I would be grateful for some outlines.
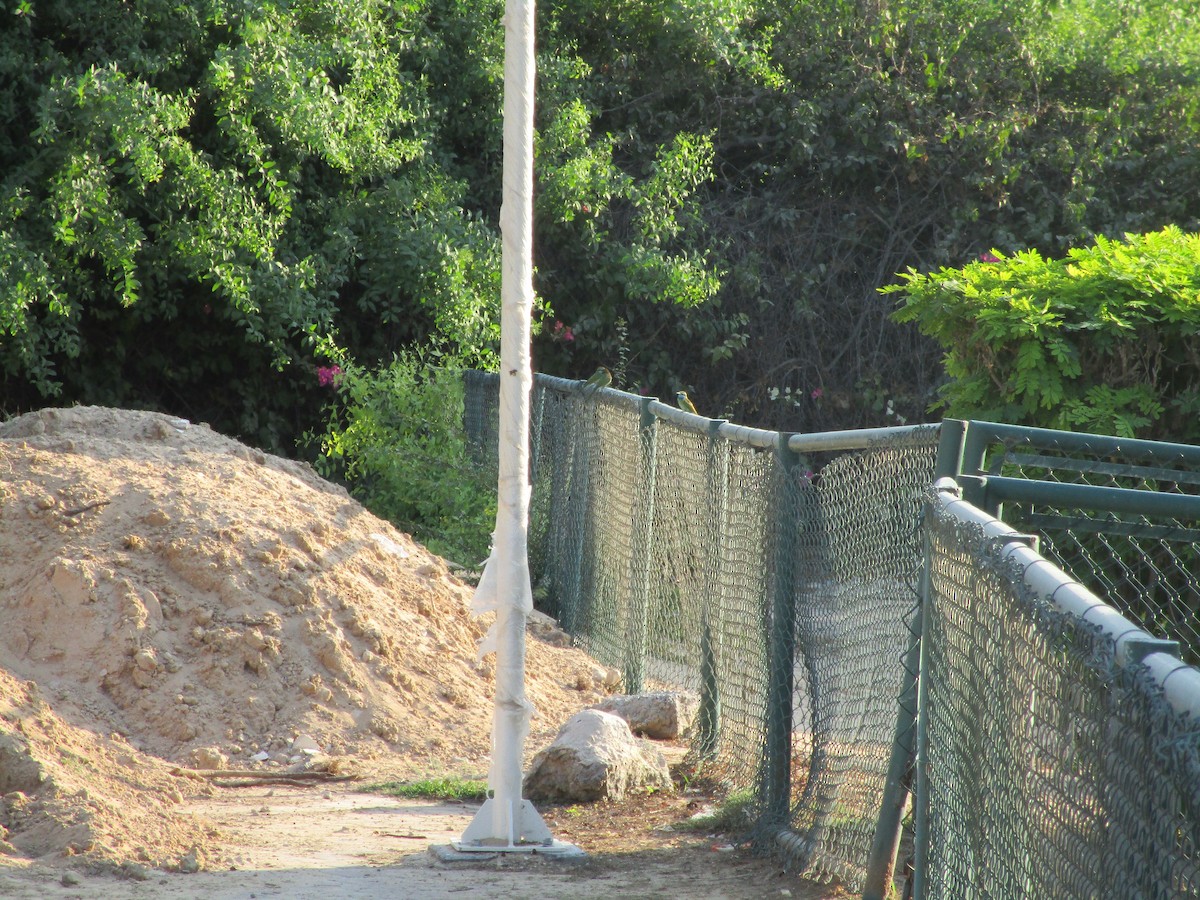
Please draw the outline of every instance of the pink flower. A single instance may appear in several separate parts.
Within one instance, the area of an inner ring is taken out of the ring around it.
[[[816,400],[820,399],[823,395],[823,389],[819,387],[811,390],[811,399]]]
[[[1000,258],[990,252],[986,252],[979,255],[979,261],[986,263],[997,263],[1001,262]]]
[[[551,330],[551,336],[553,340],[564,342],[572,342],[574,338],[573,332],[570,326],[566,326],[561,320],[556,320]]]
[[[318,367],[317,372],[318,382],[320,386],[327,386],[336,385],[339,377],[342,373],[340,366],[335,365],[327,367]]]

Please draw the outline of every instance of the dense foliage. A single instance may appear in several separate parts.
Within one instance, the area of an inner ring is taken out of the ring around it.
[[[536,269],[543,327],[535,349],[539,369],[575,377],[609,364],[622,384],[667,397],[686,386],[702,412],[795,431],[886,424],[923,417],[943,376],[938,345],[893,321],[877,290],[899,271],[960,267],[988,249],[1056,258],[1099,237],[1200,226],[1200,0],[574,0],[540,3]],[[365,372],[412,346],[433,346],[470,364],[489,364],[497,335],[502,0],[193,0],[22,0],[0,15],[0,407],[8,414],[55,401],[165,408],[284,451],[317,423],[330,392],[318,384],[315,337],[330,334]]]
[[[9,414],[55,401],[167,408],[273,449],[289,451],[327,399],[317,383],[313,338],[332,333],[361,364],[385,363],[402,347],[433,344],[474,365],[490,361],[498,326],[498,186],[502,3],[447,0],[267,0],[129,0],[27,0],[0,15],[0,334],[0,406]],[[641,174],[619,171],[611,163],[612,138],[595,134],[578,96],[575,62],[548,55],[540,211],[550,224],[586,214],[596,223],[586,277],[627,284],[634,301],[682,297],[694,303],[713,291],[712,274],[675,245],[674,213],[704,172],[705,139],[674,135]],[[619,234],[605,229],[612,204],[630,213]],[[554,184],[588,182],[586,198]]]
[[[951,380],[942,389],[945,410],[953,416],[1200,444],[1200,236],[1171,229],[1116,241],[1100,238],[1094,245],[1072,249],[1065,259],[1046,259],[1031,250],[1007,258],[990,253],[966,267],[923,274],[909,272],[904,284],[885,289],[905,295],[897,319],[915,322],[946,349],[946,368]]]
[[[9,413],[57,397],[67,401],[159,407],[210,420],[268,446],[296,428],[306,405],[300,363],[306,327],[329,327],[341,302],[356,313],[369,301],[345,294],[373,205],[409,214],[409,204],[375,180],[403,165],[408,196],[428,196],[437,209],[437,173],[423,170],[412,123],[420,116],[420,98],[393,63],[399,49],[389,17],[359,5],[314,5],[293,12],[222,2],[185,5],[154,0],[127,4],[32,1],[0,34],[0,70],[6,86],[0,123],[0,258],[6,343],[3,402]]]
[[[316,468],[323,476],[351,483],[353,492],[375,513],[413,534],[435,552],[468,567],[481,563],[489,554],[489,537],[496,515],[495,475],[474,459],[462,431],[464,401],[462,372],[438,356],[406,352],[381,369],[366,370],[335,348],[329,354],[338,361],[318,369],[319,381],[330,392],[329,419],[321,433],[308,436],[316,452]]]
[[[684,382],[703,411],[793,430],[889,424],[924,416],[941,376],[938,348],[892,322],[876,291],[898,271],[964,264],[990,248],[1057,255],[1100,236],[1155,230],[1172,223],[1191,230],[1200,217],[1200,44],[1196,0],[936,0],[816,0],[802,4],[756,0],[687,3],[650,0],[614,3],[550,3],[546,16],[550,40],[573,41],[591,68],[589,84],[601,129],[629,136],[622,164],[633,165],[682,127],[712,136],[714,175],[687,210],[688,224],[716,254],[723,285],[713,301],[692,314],[661,306],[598,306],[590,293],[552,299],[565,321],[583,321],[593,361],[616,358],[625,343],[635,377],[662,396],[672,396],[671,377]]]

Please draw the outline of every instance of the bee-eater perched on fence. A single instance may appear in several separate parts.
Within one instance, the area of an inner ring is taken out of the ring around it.
[[[589,393],[610,386],[613,380],[611,371],[607,368],[601,365],[586,381],[584,387]]]
[[[676,392],[676,401],[677,405],[680,409],[693,414],[699,414],[696,408],[687,394],[683,389]]]

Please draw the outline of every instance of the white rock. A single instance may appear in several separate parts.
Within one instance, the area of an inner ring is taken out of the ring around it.
[[[598,704],[595,708],[619,716],[628,722],[630,729],[636,734],[659,740],[677,740],[690,728],[698,709],[698,698],[692,694],[681,692],[653,692],[628,696],[615,694]]]
[[[315,753],[320,751],[321,747],[314,738],[307,734],[299,734],[293,740],[291,744],[291,750],[295,753]]]
[[[216,747],[204,747],[194,749],[191,754],[194,767],[198,769],[215,770],[228,768],[228,757]]]
[[[623,719],[595,708],[576,713],[562,728],[552,744],[537,754],[524,783],[524,795],[530,799],[554,802],[583,802],[606,798],[618,800],[630,793],[651,789],[670,790],[672,785],[666,759],[660,751],[647,742],[636,739]]]
[[[387,535],[380,533],[372,533],[371,536],[381,550],[402,559],[407,558],[411,555],[408,550],[398,544]]]

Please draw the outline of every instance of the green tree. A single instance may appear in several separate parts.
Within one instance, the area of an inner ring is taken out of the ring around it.
[[[329,328],[340,312],[358,243],[371,221],[362,213],[390,173],[401,172],[412,194],[428,194],[444,205],[438,215],[453,218],[453,191],[424,191],[420,182],[439,179],[422,163],[422,97],[398,64],[404,48],[399,29],[413,6],[309,0],[285,5],[141,0],[130,4],[39,2],[0,34],[0,70],[9,84],[0,113],[0,299],[5,337],[3,405],[11,413],[52,399],[165,408],[210,420],[257,442],[279,448],[303,419],[305,339],[312,327]]]
[[[677,386],[652,373],[665,356],[704,410],[796,430],[886,424],[921,418],[941,379],[939,348],[891,320],[876,291],[898,271],[960,265],[993,246],[1007,253],[1031,247],[1052,256],[1105,235],[1200,223],[1198,104],[1197,3],[1040,0],[822,0],[801,4],[768,1],[716,4],[651,1],[549,5],[546,31],[576,48],[588,65],[588,94],[599,131],[621,136],[617,163],[633,168],[680,130],[711,136],[714,174],[689,199],[682,241],[709,250],[722,287],[709,304],[689,312],[663,305],[620,308],[610,312],[605,356],[614,356],[616,321],[629,322],[630,354],[654,392],[667,396]],[[552,299],[565,322],[596,315],[588,295]]]
[[[474,366],[491,364],[498,321],[501,1],[198,0],[193,3],[32,0],[7,13],[0,35],[0,173],[0,326],[3,336],[0,405],[9,414],[54,401],[166,408],[281,451],[313,424],[324,395],[316,385],[312,336],[335,332],[356,363],[385,365],[402,348],[433,344]],[[543,287],[549,299],[597,283],[618,282],[633,301],[668,298],[693,302],[712,292],[713,274],[678,238],[673,216],[707,170],[704,138],[673,134],[640,172],[607,163],[615,140],[595,131],[578,76],[581,66],[569,46],[544,53],[542,196],[544,259]],[[596,194],[595,232],[581,238],[558,227],[580,213],[584,188]],[[567,264],[568,254],[581,247],[594,252]]]

